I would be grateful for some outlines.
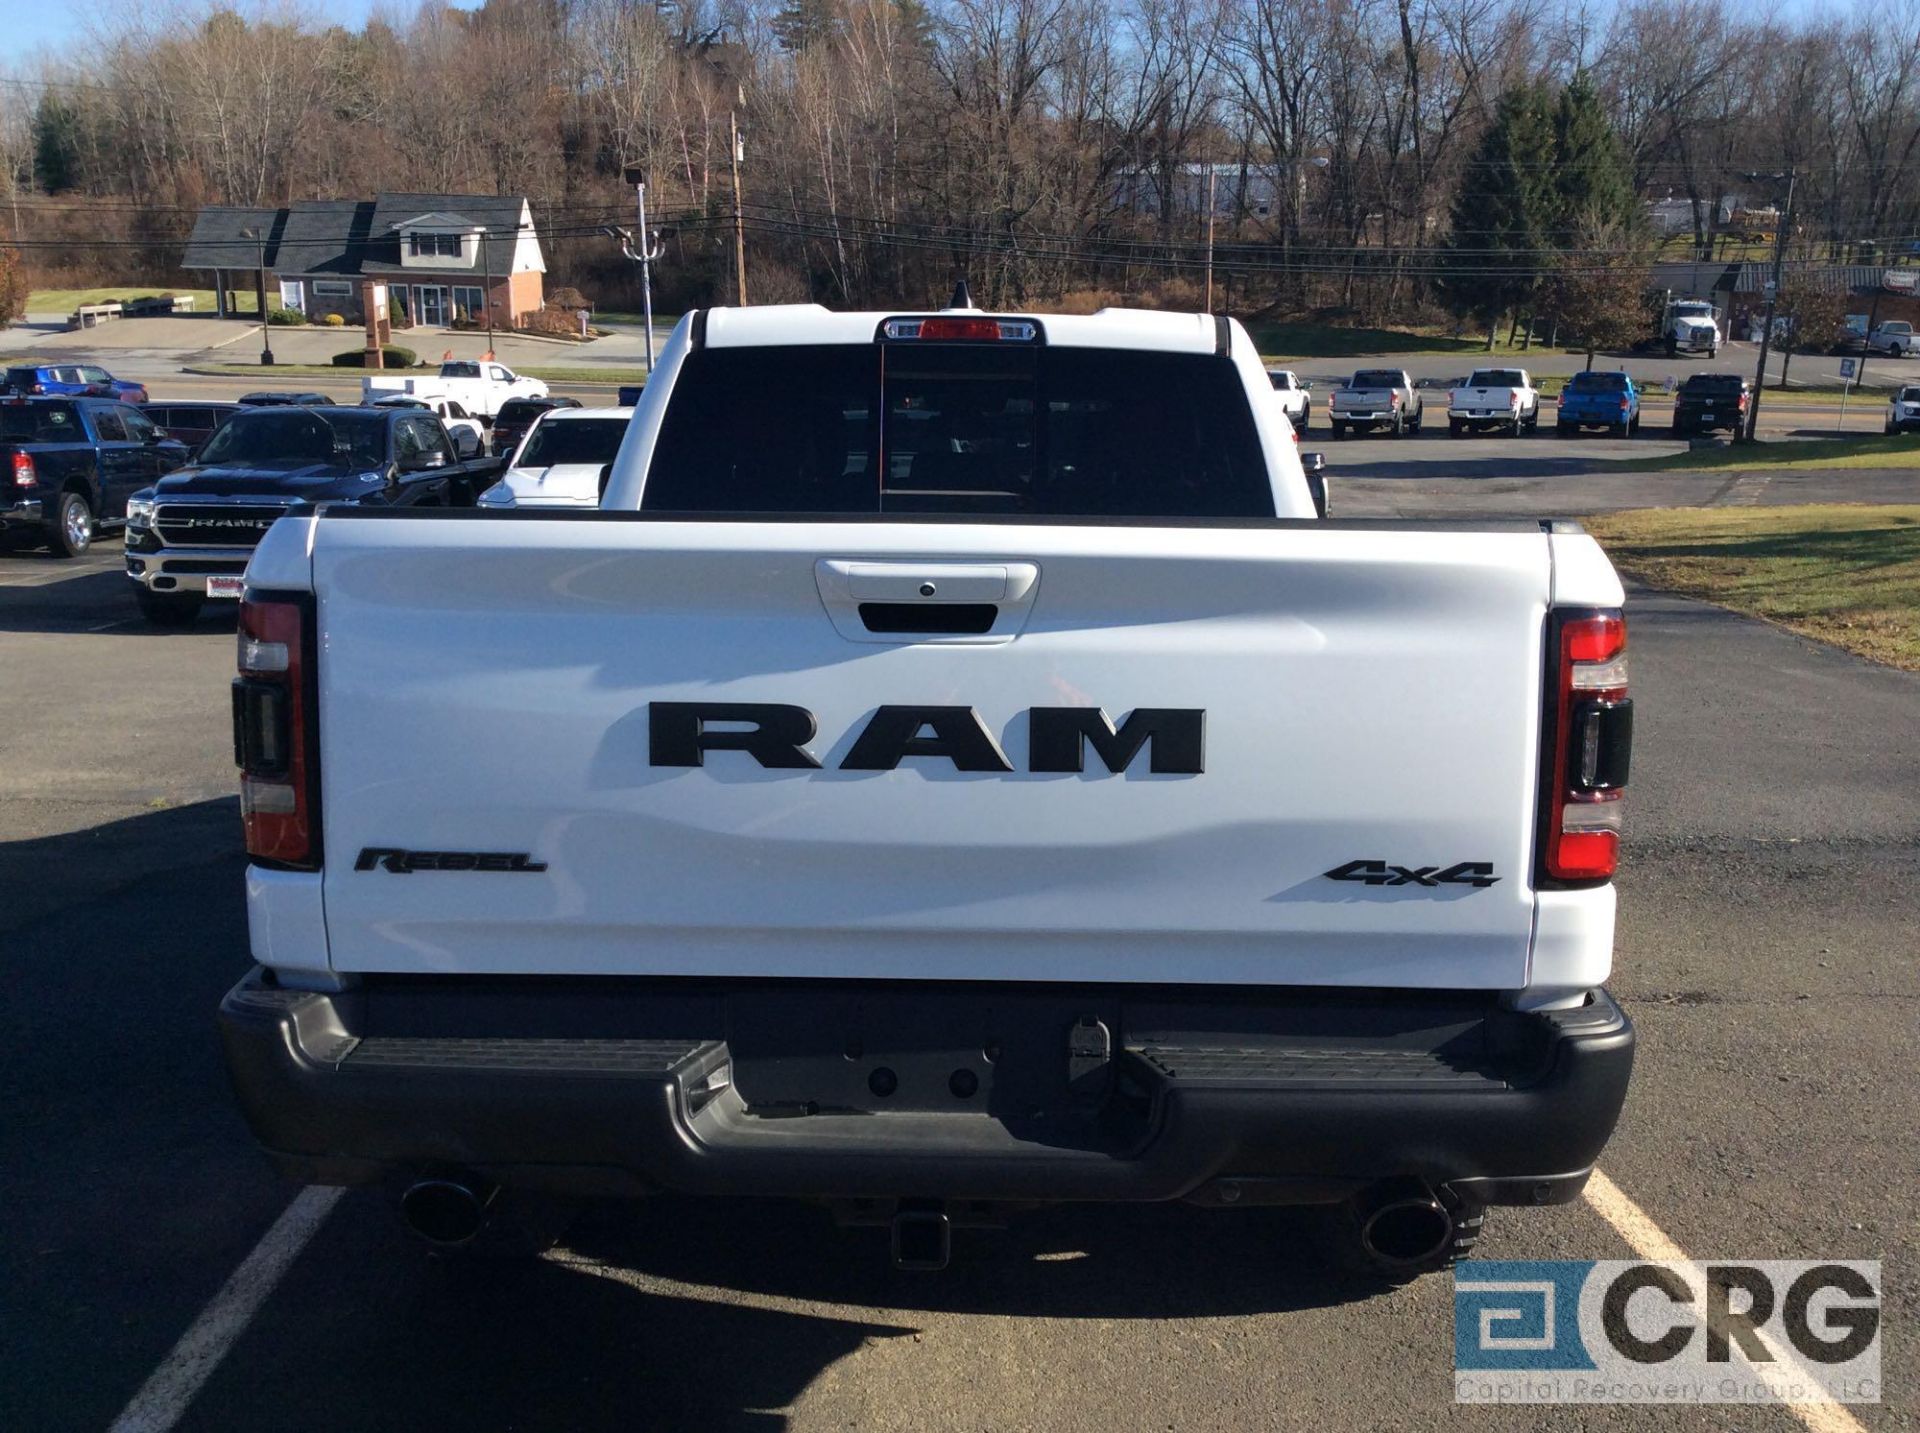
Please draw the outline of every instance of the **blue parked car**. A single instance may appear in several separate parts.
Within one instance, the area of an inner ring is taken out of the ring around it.
[[[3,387],[8,394],[24,397],[53,396],[86,396],[112,398],[132,405],[148,402],[148,393],[143,384],[116,379],[99,366],[83,364],[59,364],[53,365],[7,367]]]
[[[1602,372],[1586,371],[1571,376],[1560,397],[1556,431],[1560,436],[1568,436],[1581,429],[1599,427],[1608,429],[1614,437],[1627,437],[1637,432],[1640,420],[1640,395],[1631,378],[1623,372]]]

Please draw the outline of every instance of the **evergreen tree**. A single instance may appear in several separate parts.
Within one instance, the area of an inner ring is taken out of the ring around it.
[[[843,31],[844,20],[837,0],[787,0],[771,19],[771,30],[780,48],[790,53],[796,53],[837,39]]]
[[[52,92],[42,97],[32,122],[35,179],[44,192],[51,194],[73,189],[80,184],[82,151],[82,118],[77,110]]]
[[[1494,326],[1502,314],[1528,305],[1538,287],[1550,241],[1554,204],[1551,174],[1554,111],[1542,89],[1528,84],[1502,94],[1493,122],[1470,157],[1451,209],[1452,230],[1442,264],[1441,289],[1455,311]]]
[[[1552,163],[1553,227],[1564,246],[1570,232],[1589,225],[1631,233],[1643,227],[1642,215],[1621,150],[1598,93],[1583,70],[1562,89],[1554,114]]]

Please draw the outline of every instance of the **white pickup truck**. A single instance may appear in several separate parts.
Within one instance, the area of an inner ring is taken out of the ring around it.
[[[1633,1031],[1609,994],[1616,862],[1631,732],[1621,586],[1597,544],[1571,524],[1321,521],[1253,343],[1235,321],[1176,314],[837,313],[801,306],[698,311],[680,321],[631,421],[600,508],[505,512],[327,507],[276,522],[248,567],[234,703],[254,966],[219,1013],[238,1098],[259,1141],[296,1180],[392,1185],[409,1226],[442,1249],[487,1243],[536,1197],[664,1191],[809,1197],[854,1223],[888,1225],[900,1267],[943,1265],[952,1227],[1034,1202],[1182,1200],[1205,1206],[1330,1202],[1352,1210],[1354,1247],[1399,1274],[1443,1266],[1472,1244],[1487,1204],[1548,1205],[1576,1197],[1615,1123],[1630,1076]]]
[[[442,363],[436,376],[367,376],[362,381],[362,402],[369,402],[392,394],[427,395],[457,401],[468,413],[490,422],[502,404],[512,398],[547,397],[547,385],[539,380],[518,375],[505,365],[490,361],[448,361]]]
[[[1537,430],[1539,417],[1539,396],[1527,371],[1519,369],[1486,369],[1473,372],[1462,387],[1453,389],[1449,395],[1448,424],[1450,435],[1456,437],[1487,429],[1504,428],[1512,437]]]

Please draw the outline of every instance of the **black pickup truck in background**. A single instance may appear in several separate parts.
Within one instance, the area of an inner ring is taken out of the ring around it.
[[[194,462],[131,497],[125,564],[143,615],[160,626],[190,624],[207,599],[237,599],[252,550],[275,520],[297,504],[342,503],[388,506],[467,506],[504,471],[504,458],[459,459],[455,443],[438,416],[424,409],[351,406],[242,408],[216,430]]]
[[[1749,383],[1741,375],[1729,373],[1697,373],[1687,377],[1676,392],[1671,430],[1674,435],[1703,432],[1724,428],[1737,434],[1741,431],[1751,399]]]
[[[76,397],[21,397],[0,401],[0,534],[45,545],[55,557],[68,558],[86,552],[96,533],[125,524],[130,496],[187,461],[189,448],[166,435],[142,411],[110,398]]]

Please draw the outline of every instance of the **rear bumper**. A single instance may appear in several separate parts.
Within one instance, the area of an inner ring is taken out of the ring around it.
[[[0,503],[0,529],[43,526],[45,521],[44,499],[39,497],[8,500]]]
[[[1574,1198],[1614,1126],[1629,1082],[1632,1026],[1604,990],[1579,1009],[1520,1014],[1477,995],[873,983],[394,979],[330,995],[269,986],[257,969],[227,995],[218,1017],[239,1102],[255,1135],[288,1176],[310,1182],[359,1183],[452,1167],[507,1184],[595,1193],[693,1192],[840,1199],[926,1198],[1013,1201],[1338,1202],[1387,1179],[1416,1179],[1495,1203],[1552,1203]]]

